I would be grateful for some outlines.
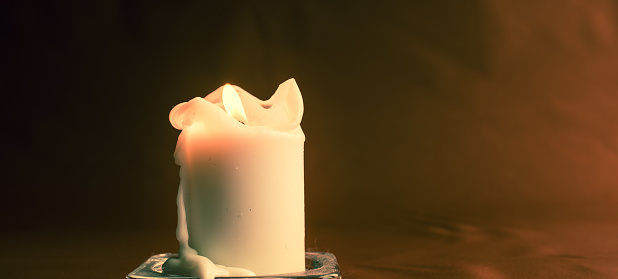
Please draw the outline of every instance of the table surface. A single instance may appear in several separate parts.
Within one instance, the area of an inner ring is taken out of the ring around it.
[[[396,223],[364,227],[308,226],[307,231],[307,250],[328,251],[336,255],[344,278],[618,278],[618,230],[618,223],[605,220],[572,221],[553,222],[548,220],[511,226],[469,223],[437,217],[419,216]],[[4,251],[0,259],[0,270],[9,278],[123,278],[151,255],[168,252],[176,252],[177,245],[173,231],[141,231],[118,232],[53,230],[3,234],[0,243]]]

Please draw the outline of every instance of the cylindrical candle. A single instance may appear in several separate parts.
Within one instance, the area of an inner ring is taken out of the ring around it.
[[[186,250],[195,251],[218,265],[231,266],[251,270],[257,275],[267,275],[303,271],[305,267],[304,258],[304,192],[303,157],[304,135],[300,127],[303,110],[302,97],[293,78],[281,84],[269,101],[261,101],[238,87],[227,85],[218,89],[204,98],[196,98],[175,107],[170,114],[170,120],[173,126],[181,130],[175,154],[176,162],[180,165],[179,216],[178,236],[181,248],[179,252],[181,260]]]

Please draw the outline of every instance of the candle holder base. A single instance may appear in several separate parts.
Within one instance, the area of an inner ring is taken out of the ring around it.
[[[254,278],[273,279],[277,278],[296,279],[340,279],[341,276],[335,255],[323,252],[305,252],[306,268],[305,272],[299,272],[273,275],[242,277],[216,277],[219,278],[231,278],[238,279],[245,278],[249,279]],[[189,276],[170,274],[166,273],[162,270],[162,266],[168,258],[177,257],[177,254],[169,253],[153,255],[146,261],[132,272],[125,277],[129,279],[197,279],[199,278]]]

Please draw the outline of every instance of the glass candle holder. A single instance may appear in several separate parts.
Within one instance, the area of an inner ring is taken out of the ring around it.
[[[277,278],[296,279],[340,279],[341,276],[335,255],[331,253],[321,252],[305,252],[305,256],[306,264],[305,271],[292,273],[259,276],[241,277],[216,277],[219,278],[229,278],[240,279],[244,278],[249,279],[256,278],[273,279]],[[169,253],[165,253],[152,256],[132,272],[125,277],[128,279],[163,279],[167,278],[172,279],[200,279],[195,277],[165,273],[162,267],[165,262],[168,258],[177,257],[177,254]]]

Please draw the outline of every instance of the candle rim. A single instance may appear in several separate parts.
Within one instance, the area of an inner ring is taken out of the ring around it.
[[[177,105],[170,111],[169,119],[173,127],[180,130],[193,125],[197,122],[202,122],[203,117],[215,117],[221,121],[227,118],[233,122],[232,127],[238,125],[253,129],[262,128],[285,132],[292,132],[298,129],[304,112],[304,106],[301,94],[295,79],[291,78],[280,84],[274,94],[267,100],[261,100],[238,86],[229,84],[229,83],[218,88],[203,98],[196,97],[188,102],[184,102]],[[240,99],[246,119],[245,124],[239,122],[237,118],[230,115],[225,108],[223,101],[223,91],[226,85],[234,89]],[[213,106],[219,107],[218,112],[213,112],[216,111]]]

